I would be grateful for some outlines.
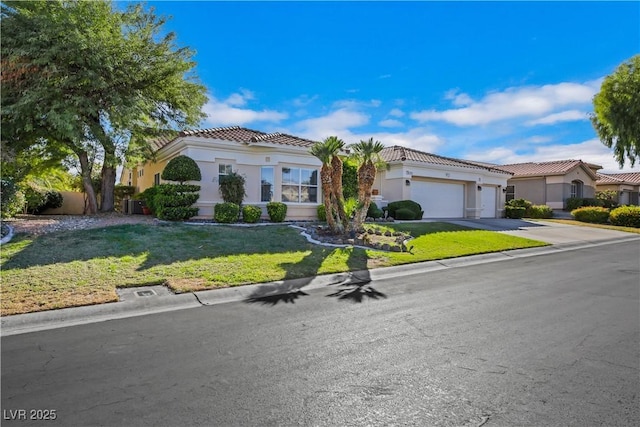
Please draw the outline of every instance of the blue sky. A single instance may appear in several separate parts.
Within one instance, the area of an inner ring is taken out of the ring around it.
[[[279,131],[320,141],[333,134],[350,143],[372,137],[389,146],[397,144],[445,156],[502,164],[535,161],[578,159],[602,165],[607,172],[620,171],[609,149],[599,142],[588,118],[593,95],[598,92],[602,78],[640,51],[640,2],[207,2],[158,1],[145,3],[159,14],[172,16],[164,29],[176,32],[178,45],[196,50],[197,74],[208,90],[210,100],[204,108],[208,116],[202,127],[237,125],[267,132]],[[627,165],[623,171],[640,170]]]

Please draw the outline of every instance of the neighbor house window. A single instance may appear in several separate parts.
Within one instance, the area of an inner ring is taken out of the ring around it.
[[[160,185],[160,173],[156,173],[154,176],[154,186]]]
[[[506,202],[510,201],[515,199],[515,186],[513,185],[509,185],[507,186],[506,187]]]
[[[576,198],[582,198],[583,196],[583,185],[582,181],[576,180],[571,182],[571,196],[569,197]]]
[[[228,175],[232,173],[232,165],[230,164],[219,164],[219,169],[218,182],[220,182],[220,179],[224,176]]]
[[[143,172],[145,171],[142,169],[141,168],[138,172],[138,177],[142,177],[144,174]]]
[[[314,169],[294,168],[282,168],[282,202],[317,203],[318,199],[318,171]]]
[[[269,202],[273,201],[274,177],[274,167],[261,167],[261,202]]]

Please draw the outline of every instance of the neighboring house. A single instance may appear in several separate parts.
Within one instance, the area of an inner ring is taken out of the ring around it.
[[[378,172],[373,189],[383,198],[389,201],[402,200],[413,200],[420,204],[424,212],[423,218],[492,218],[501,217],[504,206],[504,190],[512,174],[491,166],[486,166],[471,162],[439,156],[399,146],[385,147],[381,154],[382,159],[387,163],[387,167]]]
[[[639,195],[640,189],[640,172],[633,173],[617,173],[609,174],[598,173],[598,178],[596,182],[596,187],[597,191],[613,191],[617,194],[616,201],[619,205],[640,205]]]
[[[583,198],[591,198],[595,197],[597,173],[601,166],[588,163],[578,160],[563,160],[537,163],[535,162],[495,166],[514,175],[509,179],[506,191],[506,200],[517,199],[525,199],[537,205],[547,205],[553,209],[564,209],[568,198],[576,197]]]
[[[266,204],[272,200],[288,204],[287,220],[317,219],[317,206],[323,203],[320,178],[321,162],[309,152],[315,141],[275,132],[270,134],[236,126],[183,132],[154,141],[155,159],[132,169],[124,169],[119,183],[135,186],[138,193],[162,182],[160,175],[169,160],[179,155],[187,155],[196,161],[202,173],[200,197],[196,205],[199,209],[199,217],[212,217],[214,205],[223,201],[219,193],[219,177],[233,171],[246,177],[246,196],[243,203],[262,207],[266,218]],[[392,201],[411,199],[422,205],[425,218],[459,218],[500,217],[504,206],[504,189],[511,174],[493,167],[479,165],[461,160],[451,159],[400,147],[388,147],[381,153],[388,166],[379,171],[374,186],[374,199],[380,208]]]

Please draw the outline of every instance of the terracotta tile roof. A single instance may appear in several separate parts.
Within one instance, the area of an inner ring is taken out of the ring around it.
[[[481,164],[473,162],[440,156],[400,146],[391,146],[383,149],[380,154],[382,158],[385,162],[397,162],[412,161],[431,164],[462,167],[466,168],[490,170],[494,172],[509,174],[511,173],[490,165]]]
[[[591,166],[598,169],[602,168],[597,165],[592,165],[579,160],[559,160],[561,161],[539,162],[532,162],[496,166],[501,169],[513,173],[515,177],[526,176],[538,176],[559,175],[563,175],[583,164],[587,170],[591,171]],[[594,173],[590,172],[590,173],[594,179],[595,177]]]
[[[162,137],[155,140],[151,143],[158,149],[162,148],[169,144],[179,137],[198,137],[216,139],[230,141],[247,144],[263,142],[282,145],[305,147],[310,147],[316,142],[310,140],[278,132],[268,134],[263,132],[236,126],[230,127],[223,127],[182,131],[174,135],[174,137]]]
[[[622,183],[640,185],[640,172],[634,172],[632,173],[617,173],[609,174],[598,173],[597,183],[602,184],[624,184]]]

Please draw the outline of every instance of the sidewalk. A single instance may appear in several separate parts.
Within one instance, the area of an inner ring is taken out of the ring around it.
[[[308,278],[274,282],[174,295],[161,286],[121,289],[119,293],[121,302],[1,317],[0,335],[4,336],[144,315],[247,300],[258,300],[285,294],[337,285],[349,284],[360,285],[371,281],[427,273],[432,271],[541,255],[576,249],[613,244],[629,241],[640,241],[640,235],[611,230],[546,222],[509,219],[476,219],[447,220],[452,223],[474,228],[488,230],[548,242],[551,246],[529,249],[523,249],[375,269],[371,270],[327,275]]]

